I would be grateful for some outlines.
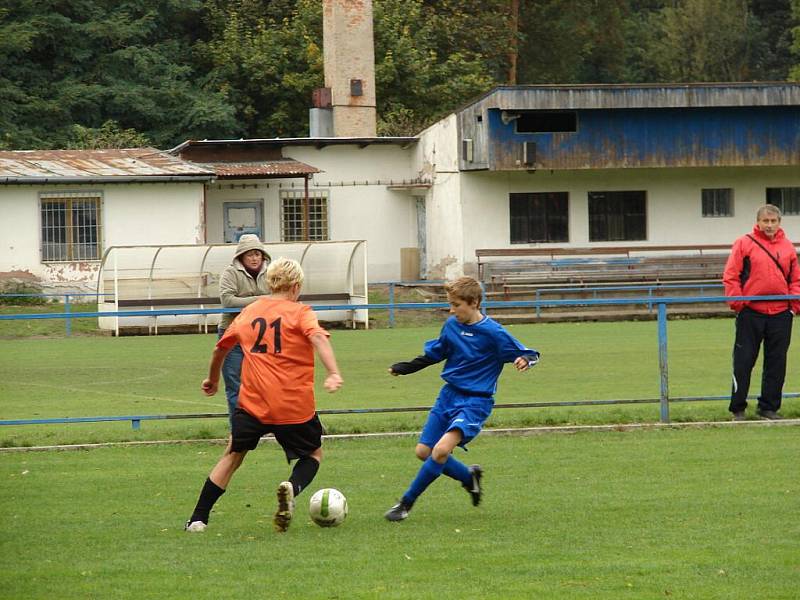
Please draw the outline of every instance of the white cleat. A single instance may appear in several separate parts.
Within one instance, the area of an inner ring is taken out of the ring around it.
[[[184,528],[186,532],[193,533],[200,533],[205,532],[207,528],[207,524],[201,521],[197,521],[189,522],[187,521]]]
[[[273,519],[273,524],[276,530],[282,533],[287,531],[292,520],[295,507],[293,487],[291,482],[285,481],[278,486],[277,493],[278,507]]]

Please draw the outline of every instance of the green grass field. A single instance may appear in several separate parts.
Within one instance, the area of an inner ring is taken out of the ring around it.
[[[481,435],[460,458],[485,466],[486,501],[475,510],[459,485],[443,477],[421,498],[408,521],[392,525],[381,518],[417,471],[413,436],[325,441],[325,462],[311,489],[336,486],[347,495],[352,512],[343,526],[328,530],[315,527],[307,517],[308,492],[301,495],[296,520],[285,536],[271,531],[274,488],[288,473],[278,446],[268,441],[251,454],[216,508],[206,534],[190,536],[181,530],[203,481],[223,449],[217,442],[104,447],[78,451],[0,451],[0,598],[207,598],[261,596],[273,598],[796,598],[800,583],[800,528],[795,517],[800,484],[794,459],[800,452],[796,426],[738,425],[730,427],[592,432],[527,436]],[[198,391],[216,336],[198,335],[119,338],[51,335],[44,333],[0,340],[0,419],[224,412],[224,397],[207,398]],[[501,378],[497,403],[653,398],[659,394],[656,324],[651,322],[518,325],[509,328],[516,337],[543,352],[542,362],[528,374],[507,369]],[[408,377],[394,378],[385,373],[389,363],[414,357],[439,327],[334,331],[332,338],[346,384],[338,394],[318,393],[319,409],[430,406],[441,384],[437,366]],[[669,321],[670,392],[674,396],[726,395],[729,387],[731,319]],[[226,418],[143,421],[141,431],[132,430],[129,422],[0,427],[0,445],[7,447],[73,443],[224,438]],[[559,424],[609,424],[659,421],[658,404],[495,410],[488,428]],[[372,415],[330,415],[322,418],[331,433],[415,431],[423,424],[424,411]],[[676,403],[670,408],[673,421],[726,420],[726,401]],[[782,411],[787,417],[800,417],[800,401],[790,398]],[[800,390],[791,354],[786,391]]]
[[[0,340],[0,419],[180,414],[225,412],[223,393],[209,399],[198,391],[216,338],[212,335],[178,335],[150,337],[33,337]],[[660,394],[655,322],[521,324],[509,328],[516,337],[543,352],[541,364],[523,375],[508,367],[500,379],[497,403],[509,403],[654,398]],[[421,352],[423,342],[438,335],[438,327],[332,332],[332,339],[345,381],[343,389],[333,396],[320,391],[317,396],[319,409],[342,409],[431,406],[441,385],[437,365],[410,376],[393,378],[385,371],[391,363],[412,358]],[[670,396],[723,396],[728,393],[733,322],[728,319],[670,321],[668,327]],[[132,430],[130,422],[0,427],[0,446],[113,441],[225,437],[225,418],[145,421],[139,431]],[[496,410],[488,424],[492,427],[643,422],[658,421],[659,404],[588,406]],[[330,433],[411,430],[420,428],[425,412],[336,415],[323,417]],[[701,421],[727,419],[727,401],[673,403],[670,412],[673,421]],[[800,371],[791,368],[794,349],[790,352],[786,392],[800,391]],[[800,418],[800,399],[787,399],[782,413]],[[760,366],[756,367],[752,381],[760,382]]]
[[[264,597],[273,598],[726,598],[796,598],[800,583],[800,528],[796,516],[800,487],[795,460],[800,450],[796,427],[753,427],[706,429],[478,437],[464,459],[481,463],[486,470],[484,504],[474,509],[459,484],[442,477],[422,496],[407,522],[386,523],[381,516],[408,484],[419,463],[413,457],[414,438],[327,441],[325,462],[312,488],[335,486],[347,494],[352,512],[341,528],[319,529],[307,519],[308,492],[299,497],[296,519],[286,535],[272,531],[273,489],[288,471],[278,446],[266,442],[251,454],[216,507],[207,533],[186,535],[181,529],[207,473],[221,451],[220,445],[200,444],[118,447],[66,452],[0,452],[0,599],[149,598],[147,599]]]

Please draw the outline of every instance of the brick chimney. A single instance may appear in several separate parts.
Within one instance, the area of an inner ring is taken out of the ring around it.
[[[372,0],[323,0],[323,40],[325,88],[331,92],[316,93],[314,105],[322,109],[328,101],[332,114],[332,131],[334,137],[376,137],[376,110]]]

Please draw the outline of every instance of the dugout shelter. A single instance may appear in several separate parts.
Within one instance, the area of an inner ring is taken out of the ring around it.
[[[221,308],[219,296],[219,281],[222,271],[232,261],[237,244],[111,246],[103,254],[98,280],[98,312],[111,312],[176,309],[181,310]],[[313,306],[335,306],[318,312],[319,321],[331,323],[343,323],[354,328],[359,326],[368,327],[368,309],[348,309],[349,305],[367,304],[368,277],[367,270],[367,246],[364,240],[265,243],[264,247],[273,259],[281,256],[298,260],[305,273],[301,301]],[[99,317],[99,327],[115,334],[187,331],[209,332],[219,324],[220,313],[210,314],[190,314]]]

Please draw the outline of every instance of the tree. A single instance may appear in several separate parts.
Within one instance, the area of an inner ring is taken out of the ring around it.
[[[651,42],[650,53],[655,70],[665,81],[682,82],[715,81],[747,81],[752,77],[751,59],[757,35],[758,22],[751,13],[746,0],[683,0],[665,8],[659,13],[658,34]]]
[[[792,42],[790,47],[790,51],[795,60],[794,66],[791,68],[789,78],[794,81],[800,81],[800,0],[792,0],[791,5],[791,12],[793,19],[794,26],[792,30]]]
[[[66,146],[71,149],[101,149],[145,147],[150,145],[148,138],[132,129],[121,129],[116,121],[108,120],[99,128],[89,128],[74,124],[72,138]]]
[[[272,3],[255,0],[236,0],[229,2],[212,0],[206,3],[206,19],[213,34],[209,42],[197,44],[197,53],[205,55],[210,65],[209,78],[215,87],[226,94],[235,110],[236,119],[246,137],[300,136],[308,134],[308,114],[312,90],[323,85],[323,71],[321,3],[317,0]]]
[[[109,119],[145,135],[160,146],[175,145],[187,137],[232,134],[238,129],[224,92],[205,86],[206,79],[193,70],[191,40],[201,6],[198,0],[84,0],[80,2],[48,2],[46,7],[35,0],[6,0],[7,8],[0,16],[0,58],[3,65],[2,141],[11,148],[64,147],[72,138],[74,124],[89,128],[99,128]]]

